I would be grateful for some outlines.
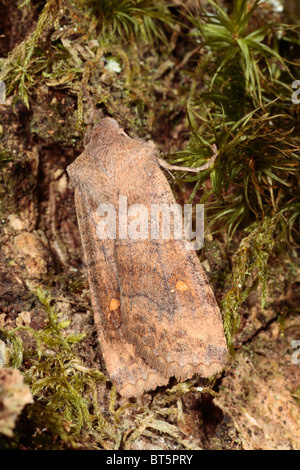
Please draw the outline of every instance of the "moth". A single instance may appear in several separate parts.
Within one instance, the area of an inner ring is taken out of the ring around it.
[[[75,188],[75,205],[86,265],[96,326],[103,356],[110,379],[123,397],[136,397],[145,392],[167,384],[172,376],[181,381],[190,378],[196,374],[207,377],[219,372],[226,364],[227,348],[219,308],[195,250],[187,249],[186,239],[163,239],[159,237],[138,239],[126,238],[116,231],[116,237],[100,238],[96,232],[99,221],[99,207],[114,207],[117,220],[122,218],[119,207],[120,196],[126,199],[128,206],[136,204],[150,209],[153,204],[175,204],[175,199],[169,184],[160,166],[170,167],[159,158],[154,142],[130,138],[113,118],[102,118],[87,136],[84,152],[66,169]]]

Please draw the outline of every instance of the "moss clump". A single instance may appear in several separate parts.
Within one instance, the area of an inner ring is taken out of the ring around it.
[[[82,85],[92,93],[94,102],[105,105],[106,109],[117,116],[126,114],[131,128],[141,127],[146,124],[150,128],[155,112],[155,104],[151,98],[157,85],[152,81],[153,70],[157,69],[165,62],[169,49],[165,36],[165,29],[174,24],[174,20],[164,2],[143,1],[101,2],[64,1],[60,4],[55,0],[48,0],[39,16],[34,31],[9,54],[8,58],[4,61],[0,77],[6,84],[7,96],[14,94],[15,101],[20,99],[30,108],[30,96],[37,84],[60,89],[67,89],[77,97],[77,129],[82,130],[83,120],[83,96]],[[29,8],[28,2],[22,6]],[[159,47],[161,56],[157,53]]]
[[[221,303],[224,321],[224,328],[229,346],[232,347],[232,340],[233,334],[237,332],[240,325],[240,321],[239,310],[242,304],[253,290],[260,284],[261,288],[261,309],[265,306],[268,275],[267,263],[276,242],[276,238],[274,233],[280,221],[284,223],[280,214],[270,218],[265,217],[262,223],[256,223],[248,228],[249,234],[242,239],[238,249],[234,254],[231,273],[227,276],[226,283],[227,291]]]
[[[103,416],[97,401],[97,384],[107,380],[101,371],[85,367],[74,351],[74,346],[86,336],[82,333],[65,335],[64,331],[70,323],[69,321],[60,321],[59,315],[51,304],[50,296],[44,290],[38,289],[37,294],[39,300],[48,314],[48,322],[44,328],[36,330],[29,327],[21,326],[9,331],[2,330],[2,335],[12,346],[10,362],[12,366],[22,370],[25,382],[29,385],[35,401],[28,413],[29,420],[33,420],[38,430],[42,421],[52,436],[57,434],[62,441],[76,446],[79,435],[84,429],[86,434],[93,433],[101,444],[102,438],[116,440],[117,430]],[[36,349],[24,349],[23,342],[19,334],[25,331],[33,336],[36,342]],[[43,442],[43,434],[40,430],[41,445]],[[37,423],[34,419],[39,416]],[[22,434],[20,428],[18,433]]]

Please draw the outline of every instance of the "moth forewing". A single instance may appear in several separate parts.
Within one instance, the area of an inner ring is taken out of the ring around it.
[[[144,392],[166,384],[171,376],[184,380],[196,374],[206,377],[214,374],[222,369],[226,363],[227,351],[220,311],[195,251],[188,250],[185,238],[175,240],[173,232],[168,239],[157,237],[151,238],[151,207],[158,204],[177,205],[171,189],[158,163],[154,144],[130,139],[112,118],[104,118],[96,127],[83,154],[68,168],[68,172],[75,185],[75,201],[79,226],[84,252],[96,325],[103,356],[109,376],[122,396],[137,396]],[[101,239],[97,230],[100,215],[105,213],[98,208],[103,204],[111,205],[116,216],[116,224],[126,221],[129,227],[114,230],[114,237]],[[130,232],[130,224],[135,221],[130,209],[132,205],[144,212],[142,221],[149,223],[142,238],[132,236],[134,229]],[[118,205],[122,197],[126,201],[128,212],[124,220],[124,210]]]

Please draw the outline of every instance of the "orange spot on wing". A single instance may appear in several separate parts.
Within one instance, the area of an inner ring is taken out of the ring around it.
[[[184,291],[189,290],[189,288],[183,281],[178,281],[176,284],[176,289],[182,292],[186,292]]]
[[[112,299],[110,303],[110,311],[113,311],[117,309],[120,305],[120,304],[119,300],[115,299]]]

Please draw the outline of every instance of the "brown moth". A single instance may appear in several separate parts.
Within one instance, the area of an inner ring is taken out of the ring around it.
[[[117,219],[120,220],[122,215],[118,209],[119,196],[126,196],[128,205],[139,204],[150,208],[151,204],[174,204],[175,200],[168,182],[160,167],[160,163],[154,143],[130,139],[113,118],[105,118],[93,127],[83,153],[66,169],[75,187],[75,201],[80,233],[84,250],[95,320],[102,352],[110,378],[121,395],[125,397],[138,396],[144,392],[166,384],[172,376],[181,381],[198,374],[203,377],[211,376],[223,368],[227,357],[227,348],[219,309],[195,250],[187,250],[186,239],[169,239],[131,239],[118,236],[118,231],[115,239],[99,239],[96,230],[99,219],[97,209],[100,204],[109,204],[116,208]]]

